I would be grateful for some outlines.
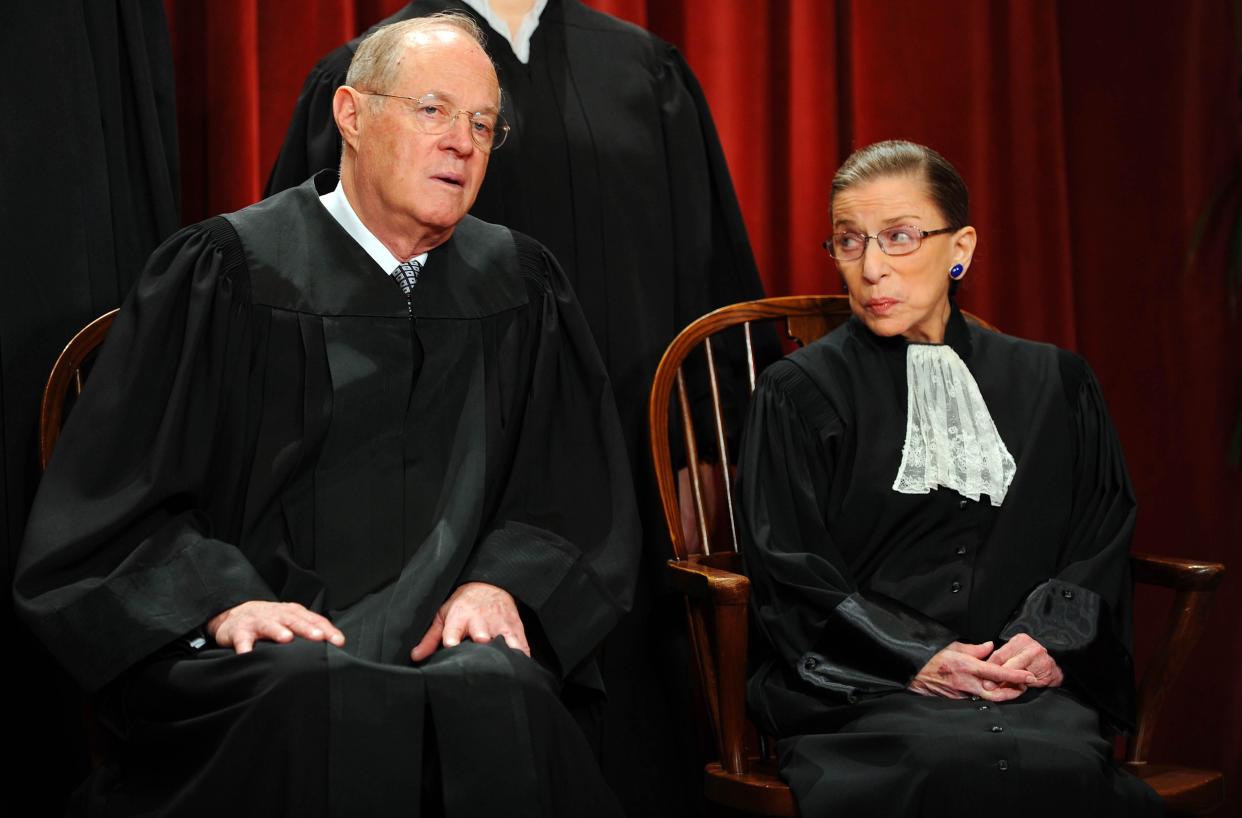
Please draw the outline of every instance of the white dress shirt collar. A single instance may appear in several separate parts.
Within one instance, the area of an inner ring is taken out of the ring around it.
[[[540,16],[547,4],[547,0],[535,0],[533,7],[524,18],[517,32],[511,36],[506,21],[491,8],[490,0],[462,0],[479,14],[495,32],[506,38],[510,43],[514,54],[521,63],[525,64],[529,63],[530,41],[538,25]]]
[[[330,192],[319,197],[322,204],[347,233],[358,243],[385,273],[390,274],[404,261],[394,256],[388,249],[360,220],[348,200],[342,185],[338,180],[338,185]],[[426,263],[428,254],[425,252],[412,258],[422,264]]]

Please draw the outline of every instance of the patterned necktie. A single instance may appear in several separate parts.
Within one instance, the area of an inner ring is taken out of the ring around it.
[[[411,259],[402,263],[392,271],[391,275],[395,278],[404,293],[408,296],[416,283],[420,274],[422,265],[416,260]]]

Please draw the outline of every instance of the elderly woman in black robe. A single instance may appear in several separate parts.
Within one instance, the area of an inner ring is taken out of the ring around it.
[[[854,152],[833,179],[829,251],[845,281],[854,317],[836,331],[768,368],[757,386],[738,467],[743,524],[761,661],[749,682],[749,701],[762,730],[779,737],[779,765],[804,815],[1104,815],[1161,814],[1155,793],[1113,765],[1111,733],[1131,728],[1134,716],[1128,552],[1136,505],[1118,442],[1094,376],[1083,359],[1068,351],[967,325],[953,298],[977,245],[964,182],[944,157],[921,145],[893,140]]]

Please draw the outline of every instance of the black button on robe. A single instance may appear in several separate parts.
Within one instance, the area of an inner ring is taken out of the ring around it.
[[[562,680],[598,689],[593,651],[630,603],[640,538],[623,442],[603,365],[558,266],[536,241],[469,217],[429,257],[409,307],[400,289],[328,214],[316,197],[337,183],[330,173],[253,207],[188,228],[161,246],[120,314],[57,449],[36,501],[15,585],[21,614],[84,687],[112,694],[114,727],[131,741],[121,783],[104,792],[113,810],[176,809],[185,802],[280,812],[298,803],[299,814],[391,814],[418,806],[424,711],[432,721],[449,814],[548,814],[556,803],[614,810],[579,730],[556,700]],[[344,651],[318,643],[263,645],[248,657],[210,649],[185,659],[176,640],[222,610],[249,599],[296,601],[328,615],[348,636]],[[414,667],[408,654],[454,587],[476,579],[511,591],[547,671],[505,647],[463,644]],[[231,790],[239,765],[268,771]],[[270,751],[282,774],[262,764]]]
[[[760,662],[749,683],[749,700],[762,729],[780,737],[780,766],[806,815],[958,815],[999,810],[1008,814],[1125,815],[1156,798],[1144,785],[1110,767],[1112,748],[1103,728],[1127,729],[1133,720],[1128,549],[1136,507],[1117,441],[1093,376],[1082,359],[1064,351],[967,326],[954,307],[945,338],[967,365],[1018,468],[1002,504],[966,502],[950,488],[914,496],[893,491],[906,428],[906,341],[875,337],[856,319],[766,370],[759,381],[744,437],[738,480]],[[991,704],[918,696],[905,687],[934,654],[953,641],[1000,643],[1023,631],[1046,645],[1066,674],[1062,689],[1029,692],[1011,703]]]

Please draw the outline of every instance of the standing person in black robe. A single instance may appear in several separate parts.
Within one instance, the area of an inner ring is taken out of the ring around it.
[[[1084,361],[1073,353],[966,325],[950,294],[970,266],[977,236],[969,224],[966,187],[954,169],[934,151],[906,142],[886,142],[852,154],[833,180],[831,252],[845,281],[855,316],[838,330],[771,367],[761,377],[744,435],[738,480],[761,663],[749,681],[749,702],[762,729],[779,737],[779,766],[804,815],[1160,815],[1156,794],[1113,765],[1111,733],[1133,727],[1129,555],[1135,502],[1118,443],[1094,377]]]
[[[185,229],[160,247],[124,307],[57,447],[32,514],[14,585],[20,612],[85,689],[100,691],[100,711],[120,750],[82,793],[82,812],[113,815],[397,815],[607,815],[620,814],[583,736],[559,697],[601,689],[594,650],[629,605],[640,540],[630,478],[606,373],[556,261],[535,240],[466,216],[494,147],[504,140],[496,77],[468,17],[406,23],[369,39],[335,106],[346,144],[340,183],[332,171],[250,208]]]
[[[0,287],[0,548],[3,554],[2,587],[9,589],[39,473],[37,442],[39,403],[48,373],[68,338],[88,321],[121,303],[154,248],[179,227],[179,165],[170,41],[161,0],[48,0],[5,3],[0,14],[0,64],[6,77],[38,77],[36,82],[7,81],[0,90],[0,107],[7,125],[0,134],[0,154],[5,160],[0,179],[0,243],[6,248]],[[12,804],[28,804],[26,815],[64,815],[65,798],[89,768],[76,687],[6,604],[0,610],[0,631],[8,636],[8,662],[20,668],[9,693],[22,704],[7,725],[9,741],[23,749],[10,764],[6,794]]]
[[[645,418],[651,383],[661,355],[682,327],[718,306],[764,296],[723,153],[705,100],[696,78],[675,48],[642,29],[571,0],[495,3],[484,0],[415,0],[384,23],[451,9],[464,11],[489,28],[488,51],[496,65],[504,93],[504,111],[515,132],[495,158],[471,214],[525,232],[548,246],[563,264],[603,356],[615,390],[646,536],[643,567],[633,611],[609,640],[603,656],[609,697],[601,735],[603,767],[632,816],[681,815],[698,804],[702,773],[689,719],[693,712],[682,679],[686,667],[681,600],[664,587],[663,564],[671,554],[650,463]],[[271,193],[296,185],[320,169],[337,167],[341,143],[331,115],[331,101],[358,44],[355,40],[326,55],[308,76],[267,189]],[[742,385],[742,354],[731,342],[716,353],[738,376],[723,379],[727,385]],[[705,380],[688,367],[693,400],[703,407],[708,399]],[[777,358],[775,338],[757,338],[761,360]],[[723,399],[740,407],[748,396],[741,388]]]

